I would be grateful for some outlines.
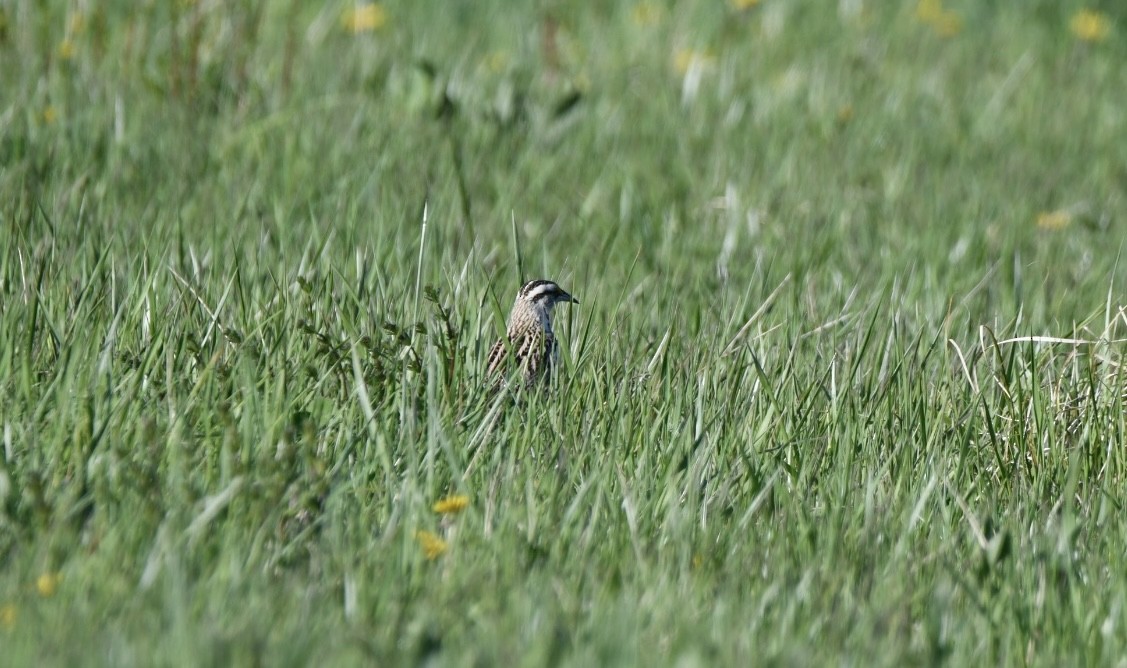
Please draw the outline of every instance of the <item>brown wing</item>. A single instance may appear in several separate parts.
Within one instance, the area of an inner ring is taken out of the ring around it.
[[[554,337],[551,333],[538,330],[525,336],[518,351],[518,356],[526,383],[530,385],[538,381],[547,379],[551,372],[555,342]]]
[[[487,375],[492,376],[496,374],[501,368],[507,356],[508,348],[504,339],[498,339],[492,347],[488,356]]]
[[[526,383],[531,384],[542,378],[546,378],[552,366],[555,343],[553,335],[540,330],[522,335],[519,340],[508,343],[500,338],[489,351],[487,374],[493,376],[507,371],[510,347],[518,362]]]

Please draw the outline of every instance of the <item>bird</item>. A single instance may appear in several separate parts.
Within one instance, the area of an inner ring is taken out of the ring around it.
[[[526,386],[530,387],[549,379],[558,361],[558,346],[552,327],[552,312],[558,303],[578,304],[579,301],[553,281],[544,279],[535,279],[524,284],[518,293],[508,321],[506,336],[497,340],[491,349],[488,358],[487,375],[494,378],[495,386],[500,385],[504,377],[508,375],[512,367],[510,363],[513,356]]]

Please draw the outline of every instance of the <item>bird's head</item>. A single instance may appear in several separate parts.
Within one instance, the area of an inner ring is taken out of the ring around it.
[[[556,304],[563,302],[576,304],[580,302],[553,281],[542,279],[538,279],[527,282],[518,293],[518,302],[522,301],[534,307],[543,309],[550,313]]]

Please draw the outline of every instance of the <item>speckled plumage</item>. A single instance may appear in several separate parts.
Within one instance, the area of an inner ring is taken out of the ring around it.
[[[558,346],[552,329],[551,318],[555,305],[561,302],[578,303],[578,301],[552,281],[539,279],[527,282],[519,291],[509,318],[506,339],[499,339],[491,349],[488,360],[488,375],[500,382],[511,368],[511,360],[515,357],[525,383],[530,386],[549,378],[558,360]]]

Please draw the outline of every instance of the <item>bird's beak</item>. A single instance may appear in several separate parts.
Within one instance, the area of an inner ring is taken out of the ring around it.
[[[565,293],[566,299],[564,300],[574,304],[579,304],[579,300],[570,295]]]

